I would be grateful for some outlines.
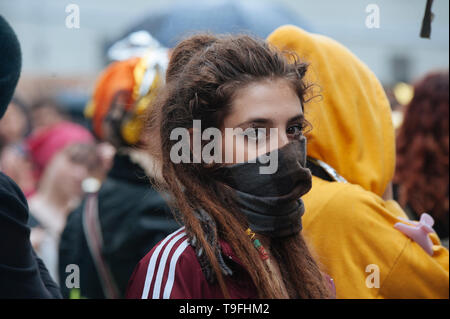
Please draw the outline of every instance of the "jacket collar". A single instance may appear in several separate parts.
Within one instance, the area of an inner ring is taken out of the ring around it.
[[[149,180],[144,170],[141,166],[137,164],[132,162],[129,155],[123,154],[116,154],[113,160],[113,164],[111,169],[108,173],[108,177],[125,181],[134,184],[149,185]]]

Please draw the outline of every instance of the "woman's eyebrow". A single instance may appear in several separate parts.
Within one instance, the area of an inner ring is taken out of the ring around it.
[[[266,125],[266,127],[269,123],[269,126],[272,122],[272,120],[265,118],[252,118],[243,122],[236,126],[238,127],[253,123],[258,124]]]
[[[288,120],[288,123],[303,121],[305,119],[303,114],[299,114],[299,115],[293,117]]]
[[[254,123],[254,124],[258,124],[263,125],[269,127],[273,124],[273,121],[271,119],[263,118],[251,118],[237,125],[236,127],[240,127],[246,125]],[[304,120],[304,116],[303,114],[299,114],[289,119],[288,122],[289,123],[297,122],[302,121]]]

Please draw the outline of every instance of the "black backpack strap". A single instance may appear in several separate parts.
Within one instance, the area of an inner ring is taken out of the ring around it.
[[[322,161],[311,157],[307,157],[307,168],[310,169],[312,175],[313,175],[324,180],[331,182],[342,182],[347,183],[347,180],[336,172],[336,170],[329,165]]]

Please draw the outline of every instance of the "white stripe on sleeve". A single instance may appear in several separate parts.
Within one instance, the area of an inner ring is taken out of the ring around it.
[[[153,294],[152,299],[159,299],[160,295],[163,277],[164,272],[166,268],[167,260],[171,250],[176,243],[181,239],[186,236],[185,232],[181,232],[181,233],[174,237],[170,240],[165,248],[160,261],[158,268],[158,270],[153,290]]]
[[[141,299],[147,299],[149,294],[150,287],[152,282],[153,276],[155,272],[156,264],[158,258],[161,250],[166,243],[167,242],[175,236],[176,234],[185,229],[184,225],[183,227],[182,227],[166,237],[158,246],[153,253],[149,262],[143,291]]]
[[[185,239],[176,250],[173,255],[170,264],[169,272],[165,287],[163,294],[163,299],[169,299],[172,289],[174,283],[175,271],[176,265],[179,257],[183,252],[189,244],[187,239]]]

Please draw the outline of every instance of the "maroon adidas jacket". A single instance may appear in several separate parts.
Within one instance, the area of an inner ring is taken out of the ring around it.
[[[218,284],[210,285],[206,280],[193,248],[189,245],[184,226],[157,244],[139,263],[136,267],[129,282],[126,297],[134,299],[140,298],[145,299],[201,299],[224,298]],[[231,299],[253,299],[258,298],[256,289],[250,277],[228,244],[223,241],[219,241],[223,255],[228,260],[227,264],[233,269],[233,275],[224,277]]]

